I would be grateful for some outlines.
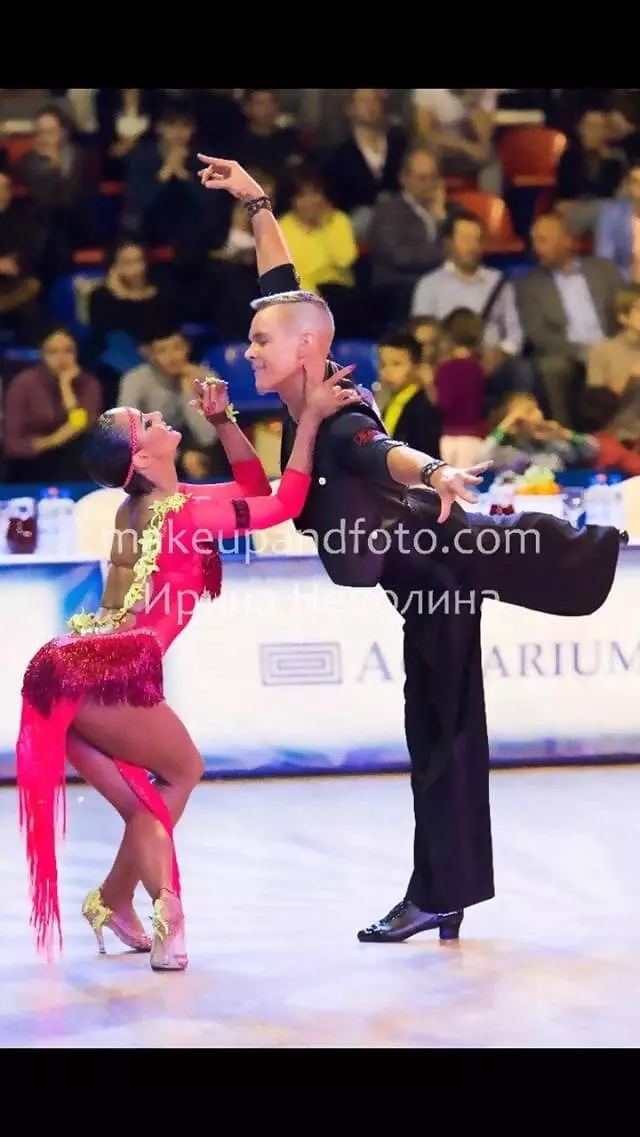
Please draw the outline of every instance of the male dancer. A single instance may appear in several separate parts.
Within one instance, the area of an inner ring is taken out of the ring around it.
[[[456,939],[465,908],[494,896],[489,796],[489,758],[480,645],[481,601],[485,595],[538,611],[570,616],[592,613],[605,601],[614,579],[622,534],[612,528],[589,527],[579,531],[544,514],[525,514],[496,518],[466,513],[455,500],[475,501],[474,487],[488,464],[458,470],[389,438],[372,404],[364,402],[339,413],[321,428],[316,441],[312,485],[297,527],[316,535],[319,555],[332,581],[341,585],[372,587],[380,583],[404,617],[405,722],[415,814],[414,869],[404,898],[385,917],[357,933],[361,941],[391,942],[438,927],[441,939]],[[332,366],[327,361],[334,330],[330,310],[318,296],[300,291],[287,246],[263,189],[236,162],[201,156],[203,186],[226,189],[246,205],[254,232],[262,298],[255,301],[247,356],[255,371],[257,391],[276,390],[289,411],[283,433],[282,463],[290,453],[306,390],[323,382]],[[344,551],[330,552],[323,537],[337,527],[349,536]]]

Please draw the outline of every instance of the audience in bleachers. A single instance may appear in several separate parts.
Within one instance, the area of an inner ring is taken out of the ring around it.
[[[373,286],[377,293],[379,310],[389,322],[403,323],[409,314],[413,292],[417,283],[422,276],[442,264],[444,258],[445,230],[448,220],[464,211],[460,206],[447,200],[446,187],[434,155],[431,151],[421,146],[411,149],[405,154],[399,175],[400,191],[380,195],[375,205],[370,234]]]
[[[214,449],[217,438],[215,430],[201,414],[189,404],[194,397],[193,382],[211,372],[211,368],[190,361],[191,345],[177,326],[158,327],[144,348],[145,362],[123,374],[118,394],[118,405],[135,407],[145,413],[161,412],[166,423],[183,434],[178,453],[178,468],[180,473],[191,480],[201,480],[221,471],[214,468]]]
[[[617,326],[614,303],[616,295],[622,285],[620,273],[613,262],[599,257],[576,255],[571,236],[562,217],[554,214],[538,218],[532,229],[532,246],[538,265],[517,281],[518,306],[525,337],[530,346],[552,418],[563,426],[571,426],[575,411],[575,396],[584,381],[586,360],[590,346],[615,333]]]
[[[103,409],[103,394],[98,378],[83,369],[80,365],[76,340],[64,329],[54,329],[43,339],[41,347],[41,361],[15,375],[4,392],[3,423],[3,447],[7,464],[6,481],[54,483],[82,480],[86,477],[81,456],[82,437],[93,424]]]
[[[82,435],[102,408],[119,399],[149,410],[159,408],[182,433],[181,473],[193,481],[225,472],[213,430],[189,409],[190,385],[210,350],[231,345],[240,359],[257,285],[254,241],[245,211],[229,195],[200,192],[197,151],[227,155],[250,167],[272,197],[304,286],[326,297],[337,321],[337,356],[366,358],[377,343],[380,362],[376,396],[392,433],[410,433],[412,445],[470,461],[490,427],[484,420],[508,396],[531,396],[517,405],[538,409],[549,444],[581,430],[598,439],[595,462],[614,461],[628,473],[640,452],[640,415],[626,402],[619,420],[605,400],[636,389],[640,366],[640,98],[632,90],[368,89],[108,89],[0,90],[0,348],[5,478],[67,480],[81,475],[78,455]],[[33,352],[48,322],[67,327],[44,340],[41,359]],[[463,308],[470,326],[460,340],[451,328]]]

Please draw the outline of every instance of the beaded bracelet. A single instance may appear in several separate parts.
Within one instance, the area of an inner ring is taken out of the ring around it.
[[[273,209],[271,199],[266,195],[260,197],[248,200],[244,204],[250,219],[259,211],[263,209],[273,212]]]

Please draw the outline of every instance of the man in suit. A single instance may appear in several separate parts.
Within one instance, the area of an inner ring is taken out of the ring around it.
[[[415,147],[405,154],[400,170],[400,192],[380,195],[376,202],[369,235],[374,289],[381,307],[393,323],[404,323],[409,313],[412,294],[419,279],[442,264],[445,256],[445,230],[449,220],[465,211],[456,203],[447,202],[445,186],[434,155],[425,147]]]
[[[615,297],[622,284],[620,273],[612,262],[598,257],[577,257],[574,251],[573,240],[562,217],[551,214],[539,217],[532,228],[532,242],[538,265],[515,283],[521,325],[543,385],[550,417],[564,427],[572,427],[574,395],[584,379],[586,358],[590,345],[616,333]]]
[[[616,529],[595,527],[578,531],[548,515],[526,514],[493,518],[464,513],[456,498],[472,503],[483,466],[457,470],[389,437],[372,402],[364,402],[336,415],[321,427],[316,440],[311,488],[297,527],[314,535],[321,561],[335,584],[374,588],[379,582],[404,619],[405,717],[415,815],[414,869],[404,898],[381,919],[357,933],[360,942],[393,942],[436,928],[442,939],[457,939],[465,908],[494,896],[489,794],[489,752],[484,703],[480,635],[481,602],[487,595],[536,610],[566,615],[588,615],[604,602],[615,576],[620,537]],[[261,187],[237,163],[200,156],[206,167],[200,174],[205,187],[226,189],[246,204],[255,237],[262,298],[255,301],[247,356],[254,369],[258,391],[276,390],[287,407],[283,436],[282,462],[290,455],[306,393],[324,381],[333,366],[327,358],[334,332],[330,310],[320,297],[300,291],[285,241]],[[345,533],[338,552],[329,539],[336,531]],[[490,551],[481,535],[491,534]]]
[[[598,256],[612,260],[628,283],[640,283],[640,162],[635,161],[628,172],[625,185],[626,195],[603,204],[600,210],[596,230],[595,250]]]

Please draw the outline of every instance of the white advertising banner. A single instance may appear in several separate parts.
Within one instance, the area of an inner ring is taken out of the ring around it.
[[[380,590],[338,588],[330,583],[316,557],[262,558],[249,563],[226,562],[222,596],[213,603],[201,601],[190,624],[167,653],[165,670],[167,698],[186,723],[211,772],[223,774],[404,768],[408,762],[403,736],[402,621]],[[592,616],[572,619],[547,616],[487,601],[483,608],[483,648],[487,706],[493,761],[566,760],[640,754],[640,549],[623,549],[614,588],[605,605]],[[0,776],[13,776],[14,745],[18,727],[22,673],[29,658],[45,640],[63,630],[64,618],[79,607],[95,608],[99,602],[100,568],[95,564],[0,568],[0,623],[4,650],[0,654]]]

